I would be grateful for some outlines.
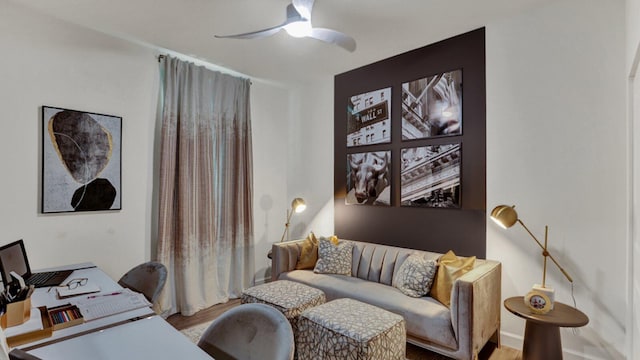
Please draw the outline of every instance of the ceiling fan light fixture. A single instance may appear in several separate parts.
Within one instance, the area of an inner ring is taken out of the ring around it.
[[[310,36],[312,32],[312,28],[310,20],[303,20],[299,21],[292,22],[284,26],[285,31],[291,36],[297,38],[306,37]]]
[[[264,29],[245,33],[230,35],[214,35],[217,38],[251,39],[268,37],[276,34],[283,29],[292,37],[300,38],[304,37],[311,38],[327,43],[337,45],[350,52],[356,51],[356,43],[353,38],[345,34],[335,30],[323,28],[313,28],[311,22],[311,12],[315,0],[290,0],[292,1],[286,8],[286,19],[282,24]]]

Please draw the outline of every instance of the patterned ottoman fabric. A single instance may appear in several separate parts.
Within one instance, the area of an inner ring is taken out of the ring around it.
[[[263,303],[272,306],[282,312],[289,321],[293,329],[295,338],[298,334],[298,322],[300,314],[305,310],[312,307],[324,304],[326,300],[324,292],[318,289],[296,282],[285,280],[280,280],[255,286],[244,290],[241,299],[241,304],[250,303]]]
[[[351,299],[336,299],[320,306],[303,311],[298,323],[298,335],[296,339],[296,349],[299,359],[350,360],[372,359],[405,360],[406,338],[405,322],[403,317],[377,307]]]

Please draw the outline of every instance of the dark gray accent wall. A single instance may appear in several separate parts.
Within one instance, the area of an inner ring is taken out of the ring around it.
[[[334,170],[335,229],[337,237],[342,238],[440,252],[454,250],[457,255],[486,257],[486,101],[485,56],[485,29],[482,28],[405,53],[335,76],[334,109],[335,134],[334,145],[335,149]],[[402,148],[444,144],[458,142],[462,144],[461,185],[461,206],[457,209],[421,208],[400,206],[400,152]],[[463,69],[462,121],[463,135],[406,141],[402,141],[402,117],[401,89],[402,83],[457,69]],[[392,162],[391,206],[355,205],[345,205],[347,174],[347,153],[355,153],[391,150]],[[392,86],[391,103],[391,143],[346,148],[348,100],[351,96]]]

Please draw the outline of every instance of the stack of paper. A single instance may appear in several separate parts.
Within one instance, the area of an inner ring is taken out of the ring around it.
[[[58,296],[59,298],[63,298],[75,296],[83,294],[95,293],[100,291],[100,288],[96,284],[92,283],[88,283],[83,286],[79,286],[73,289],[69,289],[69,288],[65,286],[61,286],[57,288]]]

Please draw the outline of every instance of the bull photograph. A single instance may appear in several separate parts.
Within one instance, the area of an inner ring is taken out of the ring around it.
[[[391,87],[361,94],[350,97],[347,110],[347,147],[386,143],[391,141],[390,127],[391,115],[390,109],[391,103]]]
[[[461,145],[457,144],[442,145],[402,149],[401,154],[402,161],[401,168],[401,206],[445,208],[460,208],[460,187]]]
[[[424,78],[402,84],[402,139],[406,140],[426,138],[441,136],[460,135],[462,131],[462,70],[456,70]]]
[[[390,181],[391,180],[390,171],[391,151],[382,151],[380,152],[372,152],[347,154],[347,195],[345,201],[346,204],[362,204],[390,206]]]

